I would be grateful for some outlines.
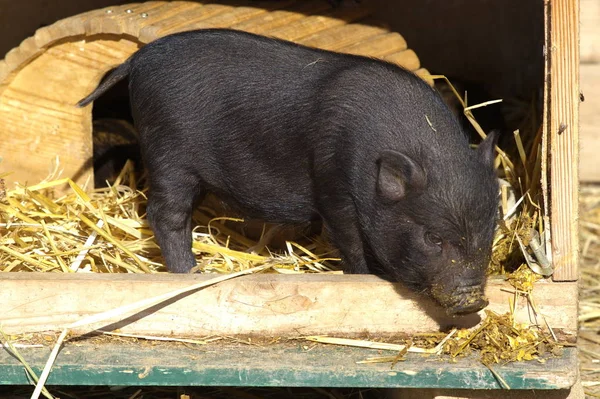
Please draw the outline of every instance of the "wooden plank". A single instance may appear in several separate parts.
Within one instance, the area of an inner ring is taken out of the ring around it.
[[[3,91],[0,97],[0,127],[3,137],[0,143],[0,153],[3,157],[2,170],[13,172],[10,177],[11,182],[36,183],[48,175],[57,156],[59,162],[58,167],[63,170],[63,176],[73,177],[80,172],[80,168],[92,155],[92,145],[91,106],[83,109],[75,107],[76,102],[92,90],[106,71],[124,60],[138,48],[136,43],[124,39],[120,41],[111,40],[81,41],[66,42],[52,47],[44,52],[16,74],[11,83]],[[78,183],[84,183],[90,171],[79,173]]]
[[[357,43],[361,42],[370,38],[376,36],[389,32],[387,29],[376,26],[370,26],[367,21],[360,24],[351,24],[338,26],[323,32],[319,32],[308,36],[302,39],[301,43],[310,46],[332,51],[338,51],[342,48]]]
[[[554,281],[575,281],[578,277],[578,189],[579,129],[579,38],[579,5],[577,0],[553,0],[549,3],[551,8],[550,41],[550,123],[549,127],[550,149],[550,208],[552,243],[552,257],[555,270],[553,277]]]
[[[167,30],[161,30],[157,33],[162,36],[177,31],[200,29],[219,28],[228,27],[239,22],[259,16],[264,14],[269,11],[262,8],[254,7],[234,7],[229,10],[225,10],[221,12],[208,16],[199,15],[199,17],[185,22],[183,26],[176,26]],[[282,6],[281,2],[271,2],[271,9],[274,6]],[[207,8],[211,6],[209,5],[204,7]]]
[[[177,32],[191,30],[191,25],[196,25],[209,18],[233,11],[234,7],[229,5],[213,4],[200,4],[195,7],[188,3],[182,3],[178,8],[179,12],[167,18],[161,19],[155,24],[147,26],[140,32],[140,39],[145,42],[149,42],[165,35]]]
[[[359,42],[339,49],[342,52],[382,58],[386,55],[402,51],[407,49],[407,44],[404,38],[399,34],[395,32],[390,32],[385,34],[369,38],[368,40]]]
[[[182,386],[236,386],[375,387],[500,389],[499,383],[492,373],[475,358],[459,359],[456,363],[427,360],[420,356],[412,354],[391,369],[389,363],[371,364],[355,364],[359,361],[387,354],[377,350],[320,345],[298,340],[260,346],[218,342],[201,346],[145,343],[127,344],[94,342],[69,342],[63,347],[51,372],[46,386],[59,385]],[[568,348],[562,358],[550,358],[543,364],[534,361],[492,366],[495,372],[503,378],[512,389],[536,389],[537,395],[529,397],[554,398],[546,395],[546,390],[570,388],[577,376],[577,358],[575,348]],[[27,385],[28,381],[22,365],[5,350],[0,355],[0,384]],[[38,375],[50,352],[50,348],[31,348],[18,350]]]
[[[290,24],[265,32],[270,36],[286,40],[301,42],[303,38],[307,37],[313,34],[343,25],[366,17],[371,13],[368,9],[360,7],[341,7],[337,10],[327,15],[311,15]]]
[[[302,0],[291,6],[281,10],[278,10],[249,19],[232,25],[231,28],[258,34],[268,34],[269,31],[292,23],[306,17],[306,15],[318,14],[331,10],[331,5],[321,0]]]
[[[106,323],[124,332],[144,334],[182,336],[223,335],[271,335],[292,336],[314,334],[339,334],[343,335],[411,333],[433,331],[452,325],[471,327],[479,322],[483,313],[457,318],[448,317],[443,310],[402,287],[369,275],[294,275],[262,274],[237,278],[131,315],[126,315]],[[193,275],[183,276],[166,274],[144,275],[113,274],[0,273],[1,324],[4,331],[10,334],[54,330],[90,315],[191,285],[196,282],[215,277],[210,275]],[[566,339],[572,339],[577,329],[577,283],[562,283],[540,282],[536,285],[534,298],[538,307],[552,328],[563,333]],[[492,280],[487,290],[491,310],[500,313],[508,312],[511,294],[501,289],[511,289],[505,282]],[[517,304],[516,320],[526,322],[531,320],[525,299],[520,299]],[[74,331],[87,332],[90,327],[82,327]]]
[[[584,182],[600,182],[600,168],[598,162],[598,156],[600,149],[600,64],[587,64],[580,65],[581,83],[581,88],[586,100],[580,106],[580,180]]]
[[[86,35],[103,34],[125,34],[137,37],[140,29],[147,21],[149,15],[160,15],[161,10],[165,7],[164,2],[146,2],[139,4],[130,4],[122,6],[106,8],[103,13],[101,10],[88,17],[84,16]]]
[[[407,50],[385,56],[383,59],[389,62],[391,62],[399,65],[406,69],[413,71],[417,70],[420,66],[420,62],[416,54],[413,50],[409,49]]]

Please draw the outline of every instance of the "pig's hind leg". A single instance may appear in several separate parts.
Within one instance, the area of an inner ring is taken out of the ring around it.
[[[168,171],[149,171],[150,187],[147,210],[148,221],[154,233],[163,255],[168,271],[175,273],[186,273],[197,264],[192,251],[192,237],[191,226],[193,209],[205,194],[197,182],[195,176],[190,176],[185,172],[172,169]]]

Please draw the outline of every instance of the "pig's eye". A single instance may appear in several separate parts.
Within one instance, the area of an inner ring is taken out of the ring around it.
[[[443,241],[441,237],[434,233],[429,232],[425,233],[425,241],[426,241],[428,245],[441,247],[443,243]]]

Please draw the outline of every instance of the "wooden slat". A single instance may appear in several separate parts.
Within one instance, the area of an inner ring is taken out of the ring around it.
[[[177,5],[174,9],[172,15],[159,20],[154,24],[148,26],[141,30],[139,39],[146,43],[170,33],[174,33],[183,30],[190,30],[185,28],[190,24],[197,23],[212,16],[232,10],[233,6],[227,6],[216,4],[199,4],[194,7],[189,3],[185,2]]]
[[[86,35],[101,34],[126,34],[137,37],[140,29],[148,20],[148,16],[158,14],[165,5],[163,2],[148,2],[140,4],[133,4],[115,7],[106,8],[103,12],[98,12],[92,17],[84,16],[85,26]]]
[[[294,22],[306,17],[306,15],[317,14],[331,9],[331,7],[327,2],[320,0],[299,0],[294,6],[284,9],[271,12],[267,14],[263,14],[253,18],[233,24],[231,28],[258,34],[267,34],[271,30],[276,29]]]
[[[321,32],[306,37],[301,40],[302,44],[327,50],[334,51],[339,51],[339,49],[361,42],[374,36],[377,36],[388,32],[387,29],[375,26],[370,26],[366,20],[364,23],[356,24],[343,25]]]
[[[426,69],[425,68],[421,68],[415,71],[414,72],[414,73],[425,81],[430,85],[432,86],[434,85],[434,81],[431,77],[431,73]]]
[[[194,23],[189,24],[189,29],[201,29],[216,28],[229,27],[234,24],[265,14],[268,10],[255,7],[236,7],[227,13],[220,13],[213,16]],[[272,2],[271,5],[280,5],[286,2]]]
[[[0,147],[3,157],[2,168],[6,171],[12,171],[11,181],[35,183],[47,176],[56,156],[59,156],[59,168],[63,170],[63,176],[74,176],[81,166],[92,155],[91,130],[91,107],[83,109],[75,107],[75,103],[93,89],[97,82],[110,67],[121,62],[138,47],[136,43],[126,40],[118,42],[111,40],[99,40],[91,42],[80,41],[62,43],[45,51],[18,73],[0,97],[0,129],[2,136]],[[85,172],[78,181],[83,184],[88,176]]]
[[[338,50],[342,52],[382,58],[386,55],[402,51],[407,49],[407,44],[402,36],[395,32],[389,32],[382,35],[373,36],[366,40],[343,47]]]
[[[128,314],[116,320],[112,328],[118,328],[123,332],[174,336],[231,335],[294,336],[312,334],[337,334],[347,336],[366,333],[379,334],[413,333],[439,330],[440,326],[457,325],[467,327],[474,326],[481,318],[476,315],[460,318],[449,318],[444,311],[401,287],[372,276],[298,275],[263,274],[237,278],[138,313],[130,319]],[[83,317],[191,285],[215,276],[203,275],[132,275],[28,273],[0,273],[0,295],[2,328],[8,334],[52,330],[56,330]],[[576,309],[578,292],[576,283],[557,284],[540,282],[535,286],[534,297],[539,310],[555,331],[573,337],[577,328]],[[492,281],[487,291],[491,310],[501,313],[509,311],[509,300],[513,295],[502,290],[511,288],[501,281]],[[519,299],[517,305],[516,319],[520,321],[530,321],[525,299]],[[87,326],[75,330],[81,332],[88,331]]]
[[[269,36],[292,41],[298,41],[315,33],[329,29],[365,18],[369,15],[369,10],[360,7],[354,8],[341,8],[337,11],[333,12],[329,15],[312,15],[268,32]]]
[[[147,43],[157,38],[156,31],[153,27],[170,19],[196,8],[203,7],[203,4],[184,1],[177,1],[169,2],[159,1],[160,7],[148,13],[147,17],[142,20],[144,21],[139,21],[139,29],[137,37],[142,43]]]
[[[416,54],[413,50],[409,49],[401,52],[391,54],[382,58],[385,60],[397,64],[407,69],[412,71],[417,70],[420,66],[420,62]]]
[[[5,60],[0,60],[0,77],[4,77],[8,75],[10,70],[10,68],[8,64],[7,64]],[[0,93],[1,95],[1,90]],[[1,82],[1,78],[0,81]],[[1,84],[3,83],[0,83]]]
[[[349,347],[317,345],[301,340],[281,340],[277,343],[254,345],[224,340],[205,345],[184,345],[139,340],[135,343],[104,337],[99,340],[81,340],[66,343],[62,348],[49,376],[47,387],[54,394],[54,385],[170,386],[195,386],[350,387],[367,388],[371,387],[448,388],[471,388],[472,399],[567,399],[559,389],[567,390],[577,379],[577,356],[575,348],[566,348],[561,358],[550,357],[542,364],[535,361],[492,365],[494,371],[511,387],[511,391],[503,390],[494,374],[474,355],[451,362],[409,354],[394,366],[389,363],[356,364],[365,358],[395,355],[395,352]],[[21,385],[30,384],[22,364],[8,351],[0,351],[0,384]],[[38,348],[19,348],[19,352],[38,376],[49,356],[50,347]],[[387,399],[439,399],[434,396],[427,396],[420,389],[413,391],[388,392]],[[495,395],[491,389],[500,391],[504,396]],[[568,399],[584,399],[581,395]],[[242,398],[232,394],[231,398]]]
[[[549,127],[550,141],[550,175],[552,254],[555,271],[553,277],[555,281],[573,281],[578,279],[578,184],[579,132],[579,45],[579,5],[577,0],[551,0],[550,51],[550,123]]]

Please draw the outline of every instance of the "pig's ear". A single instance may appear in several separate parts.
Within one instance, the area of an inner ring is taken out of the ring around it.
[[[500,130],[492,130],[487,136],[479,145],[477,149],[478,156],[483,162],[483,163],[488,165],[493,166],[495,155],[495,147],[497,142],[500,135]]]
[[[409,191],[420,191],[426,186],[426,175],[422,167],[411,158],[402,153],[390,150],[383,152],[378,161],[379,168],[378,173],[377,188],[378,194],[389,200],[397,201],[405,197]]]

